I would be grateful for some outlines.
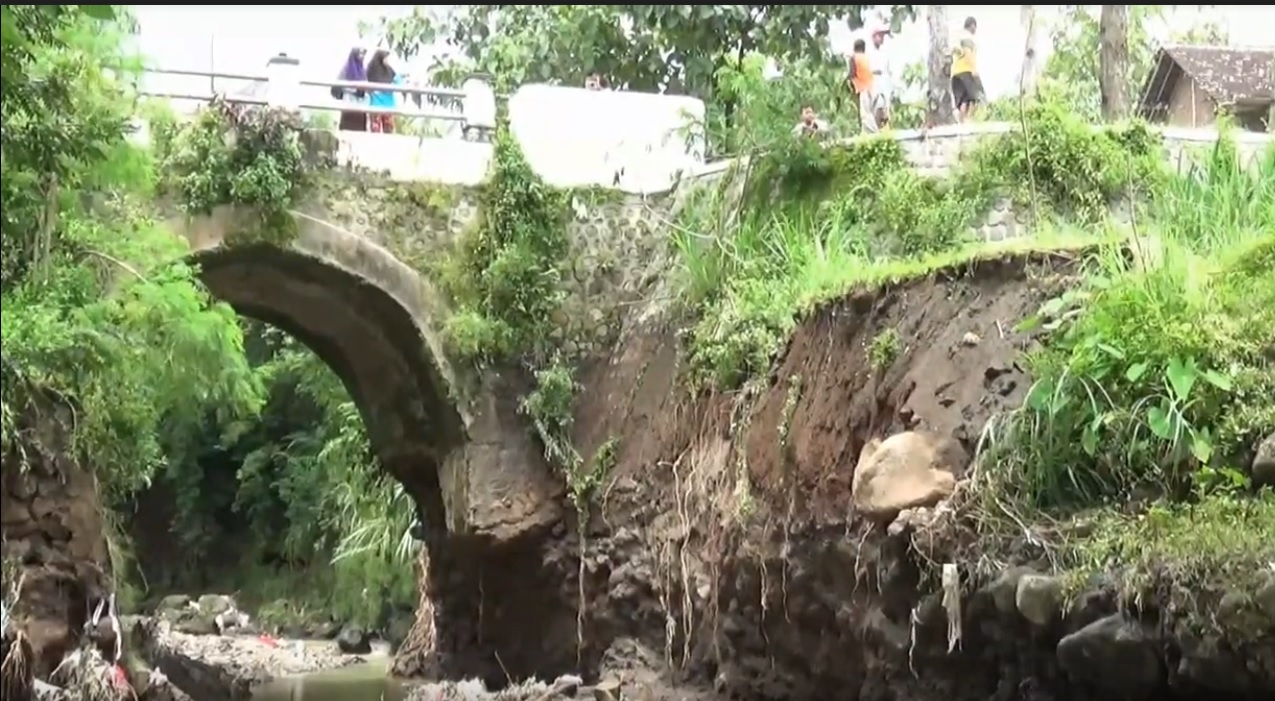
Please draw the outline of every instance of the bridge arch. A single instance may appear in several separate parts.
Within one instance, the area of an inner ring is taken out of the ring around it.
[[[439,468],[465,444],[466,425],[452,395],[457,380],[443,353],[440,336],[432,321],[439,317],[438,300],[427,281],[385,249],[363,237],[309,215],[295,212],[296,234],[288,247],[235,239],[254,225],[248,212],[226,205],[208,214],[170,222],[171,229],[184,235],[191,248],[190,260],[200,266],[200,276],[212,294],[243,314],[285,330],[316,353],[341,378],[361,414],[373,449],[383,469],[401,482],[424,511],[430,529],[440,533],[448,527]]]

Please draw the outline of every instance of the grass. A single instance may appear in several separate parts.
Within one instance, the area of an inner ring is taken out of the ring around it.
[[[727,235],[723,201],[693,204],[675,236],[687,295],[697,320],[689,335],[690,366],[703,382],[733,387],[768,371],[773,358],[802,318],[820,305],[860,289],[882,286],[985,258],[1035,251],[1072,250],[1083,258],[1083,284],[1046,304],[1033,320],[1047,341],[1024,359],[1036,381],[1023,408],[993,424],[973,494],[973,524],[984,536],[977,547],[993,562],[1034,523],[1068,526],[1038,529],[1056,566],[1077,582],[1121,564],[1117,578],[1130,598],[1158,589],[1202,623],[1210,597],[1252,586],[1275,558],[1275,498],[1254,494],[1240,458],[1275,425],[1275,146],[1241,168],[1233,141],[1222,138],[1214,148],[1173,170],[1123,167],[1130,190],[1143,193],[1132,227],[1093,220],[1095,192],[1109,197],[1117,188],[1108,174],[1096,173],[1100,186],[1086,186],[1066,164],[1085,164],[1088,172],[1113,158],[1111,139],[1101,142],[1102,153],[1060,142],[1046,143],[1036,157],[1058,161],[1068,180],[1052,183],[1040,172],[1036,185],[1051,192],[1051,204],[1066,204],[1065,192],[1078,192],[1086,226],[1069,226],[1052,219],[1028,237],[995,244],[952,238],[948,227],[939,245],[901,245],[883,237],[857,202],[828,196],[815,206],[788,207],[769,202],[761,214],[745,206],[732,213]],[[1017,160],[1000,144],[999,159],[971,159],[982,164]],[[1056,130],[1068,138],[1089,138],[1087,128]],[[961,203],[944,194],[939,203],[950,211],[962,211]],[[908,215],[915,227],[934,218],[921,213]],[[1136,496],[1147,506],[1132,512],[1125,506]],[[932,202],[916,197],[916,208]]]
[[[1269,534],[1275,533],[1275,495],[1266,490],[1255,498],[1239,492],[1205,494],[1190,502],[1159,502],[1137,513],[1125,514],[1109,509],[1094,512],[1083,520],[1083,537],[1068,538],[1060,543],[1060,553],[1067,568],[1069,591],[1078,592],[1102,575],[1112,578],[1122,599],[1137,604],[1153,591],[1188,616],[1188,620],[1244,636],[1262,630],[1261,626],[1248,626],[1252,599],[1275,567],[1275,544]],[[1218,609],[1218,601],[1231,594],[1233,602]]]

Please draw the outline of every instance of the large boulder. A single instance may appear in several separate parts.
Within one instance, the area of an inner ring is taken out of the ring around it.
[[[366,630],[357,626],[348,625],[341,630],[336,640],[338,648],[342,653],[359,655],[368,654],[372,651],[370,635]]]
[[[908,431],[891,436],[883,441],[873,439],[864,446],[854,473],[852,488],[853,505],[858,512],[870,517],[887,521],[892,520],[904,509],[933,506],[953,493],[956,483],[955,474],[963,471],[969,460],[968,454],[957,441],[916,431]]]
[[[1166,679],[1166,671],[1159,653],[1159,644],[1155,637],[1140,623],[1118,613],[1100,619],[1062,638],[1056,646],[1056,654],[1060,667],[1074,679],[1087,683],[1104,694],[1104,698],[1123,699],[1130,701],[1150,701]]]

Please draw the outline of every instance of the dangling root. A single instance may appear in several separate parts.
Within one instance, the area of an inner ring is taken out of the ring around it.
[[[3,638],[3,660],[0,664],[0,697],[7,701],[28,701],[33,698],[34,688],[33,649],[25,633],[21,629],[11,633],[6,631]]]

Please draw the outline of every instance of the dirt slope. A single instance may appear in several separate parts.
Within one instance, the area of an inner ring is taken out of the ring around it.
[[[767,380],[735,392],[692,398],[679,382],[677,338],[669,327],[632,330],[613,356],[588,369],[577,414],[578,444],[586,460],[608,441],[617,446],[617,460],[603,488],[584,558],[587,658],[596,659],[613,639],[636,638],[664,651],[664,661],[692,685],[710,685],[731,698],[800,701],[817,699],[939,701],[1046,699],[1096,701],[1108,696],[1069,681],[1059,668],[1055,647],[1060,637],[1114,613],[1112,599],[1096,592],[1055,626],[1035,629],[1003,605],[1004,593],[986,587],[966,597],[958,617],[960,640],[950,644],[951,626],[934,582],[924,582],[906,538],[892,537],[852,514],[850,495],[855,465],[865,442],[911,428],[953,437],[972,449],[991,416],[1020,404],[1030,382],[1018,362],[1031,340],[1014,327],[1072,280],[1075,255],[1039,254],[983,261],[852,297],[803,322]],[[1120,661],[1142,660],[1141,687],[1162,700],[1196,698],[1197,679],[1177,673],[1163,643],[1149,639]],[[1250,654],[1226,674],[1261,678]],[[1236,685],[1234,699],[1252,699],[1255,682]]]

